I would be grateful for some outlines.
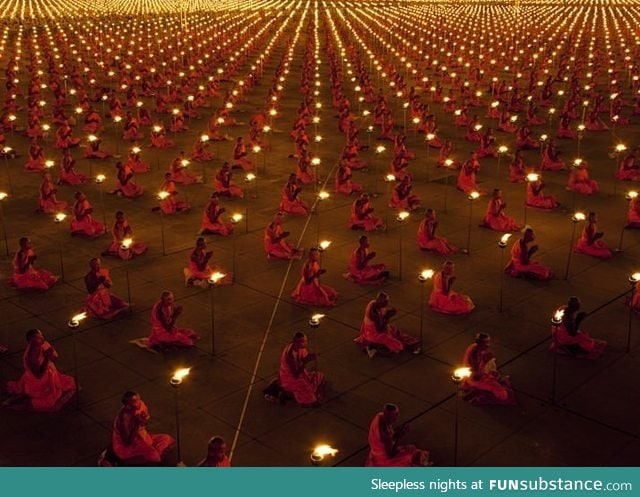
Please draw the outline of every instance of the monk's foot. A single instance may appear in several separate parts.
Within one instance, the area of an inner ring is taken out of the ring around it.
[[[367,346],[365,349],[365,350],[367,354],[370,359],[374,357],[376,355],[377,351],[377,350]]]
[[[421,347],[417,347],[412,350],[412,354],[417,355],[419,355],[421,352]]]

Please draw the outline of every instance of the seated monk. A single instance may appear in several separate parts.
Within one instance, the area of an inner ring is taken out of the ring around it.
[[[544,209],[553,209],[559,206],[559,204],[555,196],[549,195],[545,195],[543,191],[544,184],[539,176],[536,180],[527,182],[526,193],[526,205],[529,206]]]
[[[555,142],[552,138],[545,147],[543,153],[542,160],[540,168],[542,170],[551,170],[556,171],[566,169],[565,164],[560,158],[560,156],[555,147]]]
[[[112,230],[112,243],[101,255],[108,256],[112,256],[117,257],[123,260],[127,260],[140,255],[147,251],[147,246],[141,242],[133,241],[133,231],[123,211],[116,211],[115,220]]]
[[[174,450],[175,442],[171,436],[164,434],[151,435],[146,428],[150,418],[150,414],[146,405],[141,399],[138,393],[128,390],[122,397],[122,406],[116,417],[113,425],[112,440],[113,451],[122,464],[139,466],[146,465],[161,465]]]
[[[281,195],[281,201],[279,207],[280,211],[294,215],[303,216],[308,214],[309,206],[298,197],[301,191],[301,188],[298,183],[295,173],[292,173],[282,190]]]
[[[101,146],[102,140],[94,135],[89,135],[86,146],[84,156],[85,158],[96,159],[105,159],[111,157],[111,154],[99,148]]]
[[[316,172],[311,162],[312,161],[311,157],[309,153],[306,149],[303,149],[297,162],[296,173],[296,177],[301,184],[306,185],[313,184],[316,180]]]
[[[630,197],[627,213],[627,223],[626,228],[640,228],[640,196],[636,195],[637,196]]]
[[[550,347],[551,350],[576,357],[591,359],[595,359],[601,356],[607,345],[606,341],[598,340],[593,338],[587,333],[580,329],[581,323],[586,316],[586,312],[578,312],[581,306],[581,303],[578,297],[573,296],[569,298],[568,303],[557,310],[556,315],[560,314],[561,318],[559,324],[552,326],[552,341]]]
[[[40,172],[44,170],[45,165],[45,161],[43,149],[35,140],[31,140],[29,148],[29,159],[25,165],[24,170],[28,172]]]
[[[59,184],[65,184],[75,186],[87,182],[88,178],[85,174],[79,173],[75,170],[75,166],[76,162],[73,158],[68,150],[65,150],[60,164]]]
[[[20,248],[16,253],[13,260],[13,273],[10,284],[17,289],[22,290],[40,290],[45,291],[49,289],[59,281],[59,278],[48,271],[43,269],[36,269],[34,266],[37,257],[32,247],[30,239],[26,237],[22,237],[19,241]]]
[[[383,228],[384,228],[384,223],[382,219],[373,215],[374,209],[371,205],[368,193],[362,193],[359,198],[354,201],[351,208],[351,216],[348,225],[349,229],[362,229],[368,232]]]
[[[93,317],[106,320],[112,319],[124,312],[129,308],[129,304],[119,297],[113,294],[109,290],[112,285],[109,271],[101,266],[101,261],[98,257],[90,260],[90,271],[85,275],[84,279],[88,295],[86,301],[86,307]]]
[[[185,158],[184,151],[181,151],[179,155],[170,163],[169,170],[172,180],[176,183],[185,185],[189,185],[197,183],[202,183],[202,177],[195,175],[188,170],[189,161]]]
[[[570,169],[567,189],[585,195],[591,195],[599,191],[599,186],[597,182],[589,178],[588,166],[587,162],[581,159],[576,159],[576,160]]]
[[[375,285],[383,283],[389,276],[389,272],[384,264],[370,264],[370,262],[377,254],[369,251],[370,244],[367,236],[364,235],[359,238],[359,246],[353,251],[347,273],[343,276],[356,284]]]
[[[232,222],[226,222],[221,220],[221,216],[227,210],[219,205],[219,195],[217,192],[213,192],[210,197],[210,199],[203,213],[200,235],[211,234],[223,236],[228,236],[233,233],[234,228]]]
[[[73,216],[70,223],[71,236],[78,235],[85,236],[91,238],[95,238],[101,236],[105,233],[105,226],[98,221],[94,220],[92,216],[93,208],[82,192],[76,192],[74,196],[76,200],[73,207]]]
[[[232,467],[229,458],[226,454],[227,449],[225,440],[219,436],[214,436],[208,441],[206,457],[198,463],[198,467]]]
[[[264,247],[268,259],[273,258],[287,260],[296,259],[301,259],[304,250],[295,248],[293,245],[285,240],[290,234],[288,231],[284,231],[282,227],[282,220],[284,216],[282,212],[277,212],[274,217],[272,222],[266,227],[264,237]]]
[[[371,300],[366,306],[359,336],[354,341],[359,344],[364,345],[370,359],[377,353],[378,348],[382,347],[392,353],[396,354],[402,351],[406,348],[413,351],[416,354],[420,353],[420,339],[401,332],[398,328],[389,323],[390,319],[397,313],[396,309],[390,306],[390,299],[389,295],[383,292],[379,292],[374,300]]]
[[[159,201],[159,207],[155,208],[161,210],[162,213],[168,215],[174,214],[181,212],[187,211],[190,209],[190,205],[185,201],[180,198],[179,193],[173,181],[169,172],[166,172],[164,176],[164,180],[160,187],[160,191],[157,197]]]
[[[150,135],[151,147],[160,148],[169,148],[174,146],[174,141],[166,137],[166,132],[163,126],[158,125],[154,125],[151,130]]]
[[[483,333],[478,333],[473,344],[469,345],[465,351],[462,364],[470,370],[470,376],[462,381],[460,388],[464,395],[464,399],[473,404],[480,405],[491,405],[495,404],[506,405],[516,405],[516,401],[514,392],[509,378],[501,375],[497,370],[495,357],[490,350],[490,335]]]
[[[342,193],[348,195],[361,192],[363,189],[361,185],[352,181],[352,172],[346,161],[341,160],[339,164],[338,171],[336,172],[335,185],[335,192]]]
[[[229,163],[226,161],[216,173],[214,184],[214,189],[216,193],[221,196],[243,198],[244,194],[243,190],[232,181],[232,169]]]
[[[512,161],[509,166],[509,173],[508,180],[513,183],[522,182],[525,180],[526,174],[526,166],[520,150],[517,150]]]
[[[430,208],[425,211],[425,216],[418,227],[417,238],[418,247],[422,250],[428,251],[432,251],[440,255],[450,255],[456,253],[458,249],[450,244],[445,238],[436,236],[436,230],[438,226],[438,222],[436,218],[436,211]]]
[[[457,188],[467,194],[473,191],[477,191],[478,187],[476,181],[476,174],[480,168],[480,164],[476,153],[472,153],[470,159],[463,163],[458,176],[457,183]]]
[[[44,173],[43,181],[39,189],[39,206],[38,211],[47,214],[53,214],[61,212],[67,209],[68,205],[67,202],[57,200],[56,196],[57,190],[53,181],[50,173]]]
[[[210,139],[208,135],[204,134],[198,138],[194,144],[193,149],[191,155],[191,159],[198,162],[205,162],[210,161],[214,159],[214,155],[208,149]]]
[[[514,218],[507,216],[504,212],[507,205],[502,198],[502,193],[500,189],[494,189],[491,200],[490,200],[481,226],[495,231],[508,232],[518,230],[519,228]]]
[[[153,347],[170,346],[177,346],[184,347],[193,346],[199,337],[193,329],[181,328],[176,327],[176,322],[183,310],[182,305],[174,305],[174,297],[172,292],[163,290],[160,300],[155,303],[151,312],[151,322],[152,330],[148,340],[149,346]]]
[[[537,244],[529,246],[529,244],[535,241],[535,234],[532,228],[527,228],[524,233],[523,237],[516,241],[511,248],[511,260],[505,268],[505,273],[513,277],[517,277],[530,278],[540,280],[549,280],[552,276],[552,272],[549,268],[536,261],[531,260],[532,256],[539,249]]]
[[[400,210],[412,211],[420,207],[421,201],[417,195],[411,194],[412,187],[410,176],[407,175],[394,187],[391,199],[389,205],[389,207]]]
[[[408,433],[410,427],[408,423],[404,423],[399,429],[394,428],[400,412],[395,404],[386,404],[383,410],[375,415],[370,425],[368,438],[369,454],[365,465],[377,467],[395,467],[426,466],[430,465],[428,461],[429,451],[418,449],[413,445],[398,445],[399,439]]]
[[[434,311],[445,314],[458,315],[471,313],[475,306],[471,299],[466,295],[457,293],[451,289],[456,279],[455,273],[455,264],[451,261],[446,261],[441,271],[435,274],[433,282],[433,290],[429,298],[428,304]]]
[[[625,156],[621,162],[615,177],[619,180],[630,181],[640,181],[640,162],[638,162],[637,155],[638,150],[636,149]]]
[[[72,130],[66,121],[56,130],[56,141],[55,146],[57,148],[65,150],[79,146],[80,142],[80,138],[74,137],[72,135]]]
[[[281,355],[279,373],[279,380],[281,388],[287,393],[292,395],[296,402],[303,407],[309,407],[319,405],[321,394],[320,390],[324,380],[324,374],[318,371],[308,371],[306,367],[309,362],[316,360],[317,354],[308,352],[308,341],[306,335],[301,332],[297,332],[289,343],[285,347]]]
[[[36,411],[50,412],[59,410],[73,395],[76,391],[75,378],[60,373],[55,366],[58,356],[54,347],[46,341],[41,331],[37,329],[31,329],[26,334],[27,346],[24,352],[23,359],[24,372],[19,381],[8,382],[7,387],[8,392],[28,401],[31,408]]]
[[[233,168],[240,168],[244,170],[253,170],[254,166],[253,162],[248,158],[248,153],[242,137],[238,137],[234,148],[233,155]]]
[[[320,284],[320,276],[327,271],[320,268],[320,254],[318,248],[313,248],[309,250],[308,259],[303,266],[299,283],[291,294],[291,296],[296,302],[308,305],[323,307],[331,307],[335,305],[338,295],[334,289],[326,285]]]
[[[141,160],[140,155],[141,149],[138,147],[132,147],[129,152],[128,157],[126,163],[132,170],[136,174],[149,172],[150,168],[149,164],[145,163]]]
[[[144,194],[144,188],[138,185],[133,181],[134,173],[130,166],[119,161],[114,165],[117,169],[116,180],[116,188],[111,192],[129,198],[136,198]]]
[[[597,231],[597,217],[595,212],[590,212],[586,224],[583,229],[582,234],[575,246],[574,251],[580,253],[604,260],[612,258],[613,254],[607,246],[601,239],[605,233]]]

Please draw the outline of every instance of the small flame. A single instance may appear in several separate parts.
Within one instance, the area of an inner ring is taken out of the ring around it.
[[[548,139],[548,135],[546,134],[544,134],[540,136],[540,141],[544,141],[543,142],[547,140]]]
[[[377,146],[375,151],[379,154],[385,151],[386,149],[387,148],[382,145],[378,145],[380,146]]]
[[[478,124],[477,123],[474,127],[474,130],[477,131],[481,130],[483,126],[484,125]]]
[[[555,311],[552,321],[555,323],[561,323],[564,316],[565,310],[561,308],[560,308]]]
[[[82,312],[75,315],[70,319],[69,324],[75,326],[79,325],[83,320],[87,318],[87,314],[86,312]]]
[[[319,243],[319,247],[321,250],[325,250],[330,246],[332,242],[328,240],[324,240]]]
[[[57,213],[54,218],[54,221],[59,223],[63,221],[67,216],[66,214],[61,212],[62,213]]]
[[[258,145],[254,145],[252,149],[253,153],[257,153],[256,154],[260,152],[261,151],[261,147]]]
[[[314,322],[319,322],[320,320],[321,319],[325,317],[325,314],[314,314],[313,316],[312,314],[311,321]]]
[[[156,132],[156,133],[161,131],[162,127],[158,125],[154,125],[153,127],[153,131]]]
[[[256,175],[252,173],[247,173],[245,177],[245,181],[249,182],[254,180],[256,179]]]
[[[541,176],[537,173],[528,173],[526,177],[527,181],[531,182],[538,181],[540,177]]]
[[[98,139],[97,136],[93,135],[88,135],[88,140],[89,142],[93,142],[97,140]]]
[[[629,278],[630,282],[637,283],[639,280],[640,282],[640,272],[634,272]]]
[[[122,240],[122,242],[121,247],[126,250],[128,250],[131,246],[133,242],[133,239],[131,238],[126,238]]]
[[[407,211],[402,211],[398,214],[397,218],[399,221],[403,221],[407,219],[410,215],[411,214]]]
[[[330,195],[329,193],[323,190],[318,193],[318,199],[321,200],[326,200]]]
[[[453,378],[458,381],[462,380],[471,376],[471,369],[468,367],[461,367],[456,369],[455,369],[453,374]]]
[[[638,192],[632,190],[627,193],[626,196],[629,199],[634,199],[638,197]]]
[[[444,164],[446,167],[450,167],[454,162],[454,161],[450,159],[446,159],[444,162]]]
[[[204,134],[200,136],[200,141],[204,143],[209,141],[209,136],[206,134]]]
[[[312,453],[312,457],[316,458],[320,460],[327,456],[334,456],[339,451],[326,444],[322,444],[324,445],[319,445],[315,447]]]
[[[95,182],[99,184],[104,182],[106,180],[106,176],[103,174],[98,174],[95,179]]]
[[[435,134],[431,133],[430,133],[426,135],[426,140],[429,141],[433,140],[436,136]]]
[[[0,201],[6,199],[8,196],[9,195],[5,192],[0,192]]]
[[[502,154],[506,153],[508,151],[508,147],[503,145],[498,148],[498,152]]]
[[[509,239],[512,235],[511,233],[505,233],[500,239],[500,243],[502,244],[506,244]]]
[[[434,270],[430,269],[424,269],[426,270],[422,270],[419,276],[419,279],[423,281],[424,281],[433,277],[434,273]]]
[[[311,159],[311,164],[315,166],[319,165],[321,163],[321,159],[319,157],[315,157]]]
[[[226,274],[225,274],[218,271],[211,273],[211,274],[208,279],[209,283],[210,283],[215,285],[216,284],[226,276]]]
[[[582,212],[575,212],[572,218],[575,221],[584,221],[586,218],[585,214]]]
[[[627,150],[627,146],[621,143],[619,144],[617,144],[615,148],[616,152],[622,152],[626,150]]]
[[[157,198],[160,200],[165,200],[170,195],[169,192],[165,191],[161,191],[157,194]]]
[[[470,200],[474,200],[478,198],[479,198],[480,194],[478,191],[473,191],[469,193],[468,197]]]
[[[141,152],[141,149],[138,147],[133,147],[132,150],[133,153],[137,154]]]
[[[180,384],[186,376],[187,377],[190,373],[190,368],[180,368],[175,371],[171,379],[172,383]]]
[[[233,223],[237,223],[241,221],[243,219],[243,215],[239,213],[234,213],[231,218],[231,219]]]

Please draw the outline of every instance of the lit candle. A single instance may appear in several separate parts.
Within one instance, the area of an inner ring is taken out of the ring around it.
[[[424,282],[429,279],[433,277],[434,273],[434,270],[430,269],[426,269],[422,271],[421,272],[418,278],[420,282]]]
[[[77,328],[80,324],[82,320],[86,319],[87,315],[87,313],[86,312],[82,312],[75,315],[70,319],[68,323],[68,327],[73,328]]]
[[[324,240],[320,242],[318,247],[320,251],[324,251],[330,246],[332,242],[328,240]]]
[[[231,221],[233,224],[237,224],[239,222],[243,219],[243,215],[239,213],[234,213],[231,217]]]
[[[211,273],[211,274],[208,279],[208,282],[213,285],[215,285],[216,284],[226,276],[226,274],[225,274],[218,271]]]
[[[171,385],[176,386],[180,385],[184,379],[185,378],[190,374],[190,368],[180,368],[175,371],[170,381]]]

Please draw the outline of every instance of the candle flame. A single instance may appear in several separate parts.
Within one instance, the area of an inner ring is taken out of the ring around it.
[[[319,243],[319,245],[320,249],[325,250],[330,246],[332,242],[328,240],[324,240]]]
[[[629,279],[631,282],[636,283],[639,281],[640,281],[640,272],[636,272],[632,274]]]
[[[133,153],[137,154],[142,150],[138,147],[133,147],[132,150]]]
[[[397,218],[399,221],[403,221],[407,219],[410,215],[411,214],[407,211],[402,211],[398,214]]]
[[[586,218],[585,214],[581,212],[575,212],[572,219],[575,221],[584,221]]]
[[[190,373],[190,368],[180,368],[175,371],[171,379],[171,381],[175,383],[180,384],[186,376],[187,377]]]
[[[232,220],[232,222],[237,223],[243,219],[243,215],[239,213],[234,213],[231,218]]]
[[[468,196],[468,197],[470,200],[474,200],[478,198],[479,198],[480,194],[478,191],[472,191]]]
[[[500,243],[502,244],[506,244],[509,239],[512,235],[511,233],[507,233],[503,235],[502,236],[500,239]]]
[[[527,181],[531,182],[538,181],[540,175],[536,173],[528,173],[526,177]]]
[[[318,199],[322,200],[326,200],[330,195],[329,193],[323,190],[318,193]]]
[[[615,148],[616,152],[621,152],[627,150],[627,146],[621,143],[619,144],[617,144]]]
[[[325,317],[325,314],[313,314],[311,318],[312,321],[316,322]]]
[[[561,308],[558,308],[554,313],[552,321],[557,324],[561,323],[564,316],[565,310]]]
[[[315,447],[312,453],[312,456],[320,460],[327,456],[334,456],[339,451],[326,444],[322,444]]]
[[[424,269],[426,270],[422,270],[419,276],[419,279],[423,281],[424,281],[433,277],[434,273],[434,270],[430,269]]]
[[[128,250],[131,246],[133,242],[133,239],[131,238],[126,238],[122,240],[122,242],[121,247],[126,250]]]
[[[8,196],[9,195],[5,192],[0,192],[0,201],[6,199]]]
[[[471,376],[471,369],[468,367],[461,367],[455,369],[453,374],[453,378],[457,381],[458,381],[462,380]]]
[[[256,179],[256,175],[252,173],[247,173],[245,177],[245,181],[249,181],[248,182],[252,181]]]
[[[79,325],[81,321],[87,318],[87,313],[85,312],[81,312],[71,317],[70,324],[75,325],[75,326]]]
[[[216,284],[226,276],[226,274],[225,274],[218,271],[211,273],[211,274],[208,279],[209,283],[210,283],[215,285]]]
[[[380,146],[377,146],[375,151],[379,154],[385,151],[386,149],[387,148],[382,145],[378,145]]]
[[[202,136],[201,134],[200,140],[201,142],[205,142],[209,141],[209,136],[207,134],[203,134]]]
[[[163,200],[167,198],[170,195],[169,192],[165,191],[161,191],[157,194],[157,198],[160,200]]]
[[[62,213],[57,213],[54,218],[55,222],[62,222],[67,216],[66,214],[61,212]]]
[[[506,153],[508,151],[508,147],[503,145],[498,148],[498,152],[502,154]]]
[[[638,193],[639,192],[631,190],[633,191],[629,191],[626,196],[629,199],[634,199],[638,197]]]
[[[104,182],[106,180],[106,176],[103,174],[98,174],[95,179],[95,182],[99,184]]]

